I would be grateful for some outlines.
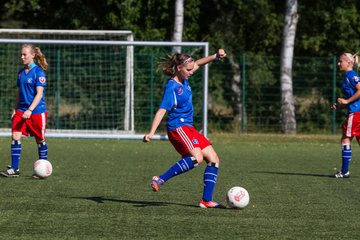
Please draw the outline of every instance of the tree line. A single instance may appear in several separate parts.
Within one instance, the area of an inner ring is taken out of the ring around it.
[[[354,53],[360,50],[360,42],[358,38],[360,30],[359,19],[360,2],[355,0],[336,1],[332,0],[320,0],[316,1],[304,0],[299,1],[291,0],[274,1],[268,0],[183,0],[183,23],[181,41],[208,41],[212,52],[221,47],[227,50],[233,73],[231,83],[233,94],[232,104],[234,113],[234,120],[241,114],[241,107],[236,100],[241,93],[239,88],[241,72],[239,58],[230,56],[239,56],[244,53],[250,53],[262,56],[272,56],[285,57],[283,53],[284,41],[288,14],[295,14],[289,8],[289,4],[296,5],[296,29],[294,33],[293,56],[304,57],[310,56],[323,57],[337,56],[344,52],[350,52]],[[134,32],[136,41],[168,41],[175,40],[174,36],[179,32],[179,19],[175,19],[176,1],[160,0],[105,0],[101,1],[85,0],[47,1],[43,0],[4,0],[0,8],[0,28],[63,29],[104,30],[130,30]],[[282,122],[289,125],[282,130],[291,133],[297,130],[295,125],[291,126],[291,121],[286,123],[286,118],[281,118]],[[291,95],[289,99],[282,102],[286,113],[293,105]],[[282,87],[278,94],[286,97],[287,93]],[[286,70],[283,63],[280,71]]]
[[[0,6],[0,27],[5,28],[73,29],[94,30],[130,30],[134,32],[136,40],[170,41],[173,35],[175,18],[175,1],[161,0],[105,0],[101,1],[89,0],[54,1],[38,0],[3,0]],[[253,52],[273,56],[279,56],[281,51],[282,33],[286,8],[286,1],[258,0],[184,0],[184,25],[182,41],[208,41],[213,49],[223,47],[234,53]],[[299,21],[296,32],[295,47],[295,56],[316,56],[323,57],[335,55],[346,50],[351,51],[357,51],[360,46],[359,37],[360,28],[359,24],[360,17],[358,13],[360,8],[360,2],[355,0],[336,1],[332,0],[300,0],[298,4]]]

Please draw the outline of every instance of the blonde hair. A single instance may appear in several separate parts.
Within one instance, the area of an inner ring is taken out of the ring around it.
[[[34,45],[30,44],[24,44],[23,43],[22,48],[30,48],[32,53],[36,53],[35,54],[34,60],[37,65],[39,65],[45,72],[48,68],[48,64],[44,54],[41,51],[39,47],[35,47]]]
[[[169,76],[171,76],[175,74],[176,70],[176,66],[183,65],[193,61],[192,57],[188,54],[182,53],[177,53],[172,55],[168,55],[165,57],[161,58],[159,62],[158,63],[158,70],[160,70],[165,74]]]
[[[352,64],[358,68],[360,67],[359,59],[359,55],[358,57],[359,52],[358,52],[354,54],[350,53],[345,53],[341,55],[344,56],[352,63]]]

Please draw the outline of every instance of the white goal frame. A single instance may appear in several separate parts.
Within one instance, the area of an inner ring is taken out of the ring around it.
[[[134,35],[132,31],[128,30],[72,30],[50,29],[0,29],[0,35],[2,34],[17,35],[18,36],[22,34],[30,34],[36,37],[42,34],[46,34],[54,36],[93,36],[97,37],[102,36],[106,37],[113,36],[118,37],[125,36],[127,41],[131,42],[134,41]],[[131,111],[131,87],[133,80],[134,74],[133,70],[134,52],[133,46],[127,46],[126,60],[125,89],[126,89],[125,94],[124,130],[129,132],[134,130],[134,121],[130,120],[134,118]]]
[[[21,44],[25,43],[40,44],[63,45],[116,45],[129,47],[127,51],[127,58],[130,58],[129,65],[129,72],[127,64],[127,77],[129,73],[129,82],[127,80],[127,84],[125,92],[126,97],[125,110],[125,117],[124,122],[126,121],[124,128],[127,132],[110,131],[82,130],[47,129],[46,137],[67,138],[94,138],[117,139],[142,139],[144,135],[142,134],[135,134],[134,129],[134,73],[133,69],[134,65],[133,54],[133,46],[174,46],[183,47],[187,46],[192,47],[204,47],[204,57],[209,55],[209,42],[171,42],[149,41],[119,41],[97,40],[57,40],[35,39],[12,39],[0,38],[0,43],[14,43]],[[208,63],[203,68],[203,82],[202,91],[203,95],[202,128],[202,132],[207,138],[208,116]],[[153,139],[158,140],[168,139],[166,135],[154,135]],[[11,131],[5,132],[4,129],[0,129],[0,136],[10,136]]]

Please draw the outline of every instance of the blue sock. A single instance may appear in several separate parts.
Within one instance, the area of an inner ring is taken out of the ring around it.
[[[43,143],[39,143],[38,146],[39,159],[42,159],[47,160],[48,156],[48,148],[46,142],[41,142]]]
[[[162,180],[166,181],[171,178],[182,173],[184,173],[192,169],[198,165],[198,164],[195,158],[193,157],[186,157],[182,159],[181,159],[168,170],[163,174],[160,176],[159,176]]]
[[[21,148],[21,143],[22,142],[13,140],[11,143],[11,162],[12,160],[11,167],[14,169],[18,169],[19,167],[19,163],[21,154],[22,146]]]
[[[346,144],[342,145],[342,166],[341,171],[342,173],[346,173],[348,171],[350,162],[351,161],[352,153],[351,147],[350,144]]]
[[[218,167],[219,167],[218,163],[208,163],[204,173],[204,186],[202,199],[207,202],[210,201],[212,201],[212,197],[216,183],[217,179],[218,171]]]

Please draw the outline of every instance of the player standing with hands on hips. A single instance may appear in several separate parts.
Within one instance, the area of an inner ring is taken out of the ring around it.
[[[11,155],[11,166],[6,170],[0,172],[1,175],[7,177],[18,177],[20,173],[19,170],[19,163],[22,149],[20,140],[22,135],[26,135],[34,136],[38,147],[39,159],[43,159],[47,160],[48,152],[48,148],[45,139],[45,135],[47,116],[46,105],[44,97],[46,82],[46,76],[44,72],[47,70],[48,64],[45,57],[39,48],[29,44],[24,44],[21,48],[21,59],[24,66],[18,73],[17,84],[18,89],[16,99],[16,101],[12,115],[12,132]]]
[[[343,125],[343,132],[341,140],[342,146],[342,166],[341,170],[333,175],[333,177],[338,178],[349,178],[350,176],[349,167],[352,156],[351,143],[352,138],[355,137],[360,145],[360,80],[358,75],[353,69],[354,65],[358,66],[359,63],[357,54],[354,55],[350,53],[345,53],[340,56],[338,64],[340,71],[346,72],[341,86],[344,94],[345,98],[337,98],[337,104],[333,104],[331,108],[335,110],[340,109],[347,108],[348,114],[345,122]]]
[[[207,139],[193,127],[193,115],[192,92],[188,80],[199,68],[212,61],[226,57],[226,53],[223,49],[219,49],[216,54],[196,60],[193,59],[190,55],[178,53],[163,59],[161,63],[161,67],[162,72],[170,77],[166,84],[161,104],[153,120],[150,132],[144,136],[144,142],[149,142],[155,133],[164,115],[168,110],[167,129],[168,138],[182,158],[164,173],[159,176],[153,176],[151,186],[154,191],[158,191],[161,185],[162,185],[171,178],[188,171],[199,165],[205,160],[207,164],[204,174],[204,185],[203,194],[200,203],[200,208],[226,208],[218,202],[213,201],[212,197],[217,179],[219,164],[219,159],[217,154]]]

